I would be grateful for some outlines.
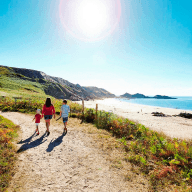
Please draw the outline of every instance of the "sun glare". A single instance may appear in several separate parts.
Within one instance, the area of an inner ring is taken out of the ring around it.
[[[85,40],[97,40],[103,38],[108,35],[112,33],[118,23],[120,18],[121,12],[120,0],[75,0],[71,1],[67,0],[61,0],[60,5],[60,18],[65,28],[69,33],[77,38]]]
[[[103,2],[96,0],[89,1],[91,0],[85,0],[83,1],[82,1],[80,6],[78,7],[77,12],[77,21],[80,28],[84,34],[90,37],[94,37],[100,35],[105,29],[105,28],[109,23],[109,17],[108,19],[109,13],[107,12],[107,8]]]

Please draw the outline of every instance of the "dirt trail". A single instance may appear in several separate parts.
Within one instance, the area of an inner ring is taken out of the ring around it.
[[[38,136],[34,135],[35,127],[35,123],[31,121],[34,118],[30,115],[13,112],[0,112],[1,115],[10,120],[21,127],[21,141],[16,145],[21,152],[19,154],[18,161],[16,169],[16,173],[12,179],[10,187],[8,191],[38,192],[42,191],[57,192],[77,192],[81,191],[86,192],[86,191],[113,192],[128,192],[148,191],[148,187],[146,184],[138,183],[137,179],[130,181],[125,181],[123,177],[118,172],[111,169],[108,161],[103,151],[99,148],[93,147],[91,138],[86,134],[69,125],[67,136],[62,136],[63,126],[50,126],[50,134],[48,137],[44,135],[46,129],[43,119],[40,125],[40,135]]]

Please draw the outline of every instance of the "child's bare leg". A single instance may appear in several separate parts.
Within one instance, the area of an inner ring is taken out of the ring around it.
[[[36,129],[37,134],[39,134],[39,131],[38,126],[37,124]]]
[[[66,124],[67,126],[67,122],[64,122],[64,130],[67,131]]]

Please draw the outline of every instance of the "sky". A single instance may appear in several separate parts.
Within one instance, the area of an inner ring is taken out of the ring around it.
[[[49,75],[63,78],[69,82],[83,86],[94,86],[105,89],[110,92],[120,96],[126,92],[131,94],[140,93],[147,95],[192,96],[192,41],[191,37],[192,25],[192,13],[191,9],[192,5],[192,0],[160,0],[156,1],[152,0],[26,0],[0,0],[0,64],[5,66],[32,69],[44,72]]]

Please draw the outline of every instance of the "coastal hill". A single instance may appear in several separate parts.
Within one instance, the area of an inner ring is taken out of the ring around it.
[[[43,72],[35,70],[22,68],[18,68],[5,66],[0,65],[0,86],[1,88],[10,89],[10,86],[13,91],[15,87],[20,87],[21,90],[29,91],[38,93],[43,91],[45,93],[44,94],[52,96],[58,99],[83,100],[82,99],[86,100],[107,97],[112,94],[107,91],[103,89],[96,88],[92,89],[86,88],[83,87],[78,84],[74,84],[62,78],[50,76]]]
[[[175,98],[163,95],[156,95],[153,97],[146,96],[142,94],[138,93],[132,95],[128,93],[124,93],[126,94],[120,95],[120,97],[125,98],[131,99],[140,98],[148,98],[163,99],[178,99],[176,98]]]
[[[85,86],[87,87],[83,87],[89,94],[90,92],[90,96],[94,98],[112,98],[116,97],[115,95],[109,92],[104,89],[91,86]]]

